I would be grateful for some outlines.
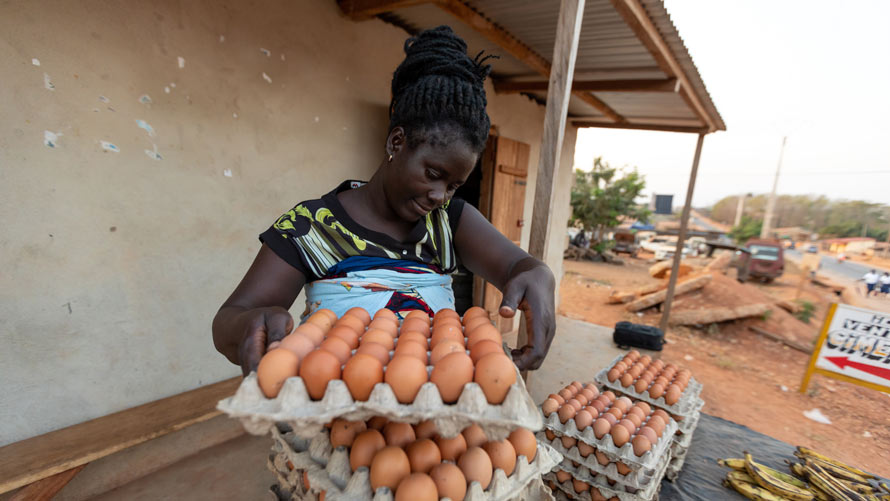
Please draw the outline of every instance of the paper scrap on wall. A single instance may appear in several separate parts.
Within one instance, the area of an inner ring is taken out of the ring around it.
[[[120,153],[120,149],[115,144],[102,140],[99,141],[99,142],[103,150],[110,152]]]
[[[63,135],[62,133],[55,133],[46,129],[44,132],[44,145],[51,148],[55,148],[58,144],[59,137]]]

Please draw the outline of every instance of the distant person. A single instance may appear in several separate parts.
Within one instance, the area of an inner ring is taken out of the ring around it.
[[[876,272],[873,268],[860,279],[865,282],[867,291],[866,292],[866,298],[873,293],[879,281],[879,276]]]
[[[886,272],[882,275],[879,280],[881,285],[880,287],[880,291],[883,296],[886,297],[890,294],[890,272]]]

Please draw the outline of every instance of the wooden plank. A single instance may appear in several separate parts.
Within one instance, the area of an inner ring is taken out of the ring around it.
[[[357,21],[370,19],[375,16],[381,14],[400,8],[432,3],[435,0],[338,0],[337,3],[343,13],[352,19]]]
[[[611,0],[612,5],[641,42],[647,49],[653,57],[661,70],[670,77],[677,78],[681,85],[680,94],[689,105],[692,110],[708,125],[708,132],[718,131],[718,126],[714,118],[708,113],[687,76],[639,0]]]
[[[704,137],[704,133],[698,135],[698,137],[684,205],[681,216],[679,233],[673,259],[672,270],[669,280],[662,316],[660,322],[660,327],[662,331],[666,332],[670,315],[676,283],[679,275],[678,271],[683,254],[682,252],[687,232],[692,199],[697,175],[698,168]]]
[[[664,289],[644,296],[626,306],[626,310],[630,312],[636,312],[659,304],[665,301],[668,295],[668,290]],[[703,287],[712,280],[712,275],[705,275],[687,280],[679,284],[674,292],[675,295],[691,292],[699,289]]]
[[[670,319],[670,325],[705,325],[743,318],[761,316],[771,309],[771,305],[767,303],[758,303],[731,307],[717,307],[699,310],[686,310],[676,312]]]
[[[572,91],[603,92],[675,92],[677,80],[669,77],[669,79],[641,79],[619,80],[575,80],[572,84]],[[549,83],[545,81],[530,81],[496,80],[492,82],[497,93],[504,93],[541,92],[546,91]]]
[[[18,491],[11,497],[9,501],[49,501],[83,469],[86,465],[84,464],[71,469],[37,481],[26,486]]]
[[[612,123],[589,121],[583,121],[573,120],[572,123],[574,126],[581,127],[623,129],[661,131],[699,134],[706,133],[709,129],[706,127],[668,125],[624,122],[622,123]]]
[[[237,377],[115,413],[42,435],[0,447],[0,494],[72,469],[108,455],[200,422],[205,421],[220,414],[216,407],[219,400],[234,394],[242,379]]]
[[[796,350],[807,354],[811,354],[813,350],[812,347],[808,347],[791,340],[782,337],[778,335],[757,327],[755,326],[749,326],[749,329],[772,340],[777,341]]]

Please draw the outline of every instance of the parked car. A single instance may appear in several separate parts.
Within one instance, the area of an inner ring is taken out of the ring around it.
[[[810,245],[809,247],[808,245],[807,252],[809,253],[818,254],[818,247],[815,245]]]
[[[738,281],[744,281],[753,278],[769,282],[780,276],[784,273],[784,248],[780,242],[773,240],[750,239],[743,248],[745,252],[737,251],[733,266],[738,269]]]
[[[616,254],[625,253],[630,255],[635,258],[639,249],[636,240],[636,236],[634,233],[627,231],[616,231],[613,236],[615,243],[614,247],[610,250]]]
[[[654,248],[655,259],[659,261],[673,258],[676,250],[677,242],[677,238],[669,239],[665,242],[657,245]],[[688,242],[684,242],[684,245],[682,249],[682,254],[684,258],[692,252]]]

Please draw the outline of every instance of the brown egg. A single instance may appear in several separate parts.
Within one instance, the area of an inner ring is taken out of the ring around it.
[[[631,386],[634,381],[634,376],[628,372],[621,376],[620,380],[619,381],[622,386],[626,388]]]
[[[531,463],[536,458],[537,442],[535,436],[530,430],[523,428],[517,428],[509,435],[508,439],[515,449],[517,456],[525,456],[528,462]]]
[[[608,371],[607,375],[607,379],[609,382],[613,382],[620,378],[621,377],[621,373],[617,368],[613,368]]]
[[[607,420],[612,426],[616,425],[619,420],[619,419],[614,416],[616,415],[607,412],[603,413],[600,417]]]
[[[634,365],[634,366],[630,368],[627,372],[627,374],[629,374],[635,379],[639,377],[642,373],[643,371],[643,367],[637,364]]]
[[[626,413],[628,409],[629,409],[631,405],[628,400],[627,400],[622,397],[620,397],[613,402],[612,408],[619,409],[622,413]],[[620,417],[619,415],[615,417]]]
[[[574,417],[575,425],[578,430],[583,430],[589,426],[591,426],[594,420],[594,418],[589,411],[583,409],[578,411]]]
[[[287,349],[295,354],[302,360],[309,353],[314,350],[316,346],[310,338],[300,333],[294,333],[284,337],[278,346],[280,348]]]
[[[643,401],[637,401],[634,405],[634,407],[640,409],[643,414],[644,415],[640,417],[646,417],[651,411],[649,404]]]
[[[568,388],[563,388],[565,389],[560,390],[558,394],[562,398],[567,401],[573,398],[574,394],[573,390]]]
[[[384,380],[392,389],[397,399],[400,403],[407,404],[413,402],[422,385],[428,381],[428,376],[425,364],[416,358],[409,356],[395,356],[386,367],[384,375]]]
[[[463,316],[463,323],[467,324],[466,323],[470,320],[477,318],[489,318],[488,312],[481,307],[477,306],[473,306],[466,310]]]
[[[318,311],[309,316],[309,317],[306,321],[307,323],[311,323],[319,326],[325,332],[329,330],[333,324],[336,319],[336,316],[332,317],[325,313],[325,310],[318,310]]]
[[[600,465],[604,466],[608,465],[610,461],[608,457],[601,451],[594,449],[596,462],[597,461]],[[591,476],[596,476],[600,474],[592,470]]]
[[[464,345],[464,335],[460,327],[450,324],[445,325],[441,325],[433,328],[430,340],[430,345],[431,349],[435,349],[438,344],[444,341],[453,341],[458,342],[462,345]]]
[[[607,390],[602,393],[603,397],[604,396],[611,402],[615,402],[616,397],[615,393],[610,390]]]
[[[401,333],[414,332],[418,332],[424,335],[424,337],[429,337],[430,331],[430,323],[427,321],[416,317],[414,318],[409,318],[404,320],[401,326]]]
[[[390,362],[390,355],[386,347],[377,343],[366,343],[360,345],[354,354],[366,354],[371,356],[378,360],[384,366]]]
[[[553,441],[556,437],[555,433],[551,430],[549,429],[545,429],[545,435],[548,441]]]
[[[316,324],[307,322],[297,327],[294,331],[294,333],[298,333],[304,335],[310,339],[316,347],[323,341],[326,331]]]
[[[651,444],[655,444],[658,440],[658,436],[656,432],[652,428],[648,426],[644,426],[639,430],[638,434],[644,436],[649,439]]]
[[[361,337],[360,344],[373,343],[378,343],[385,347],[388,351],[392,351],[394,347],[394,341],[392,336],[385,331],[372,327]]]
[[[284,383],[288,378],[297,376],[300,365],[300,359],[296,354],[289,350],[281,348],[277,348],[269,351],[262,358],[257,369],[257,377],[258,383],[264,395],[268,398],[275,398],[280,391]]]
[[[467,481],[462,471],[457,465],[449,463],[443,463],[436,466],[430,471],[430,475],[436,485],[438,494],[442,498],[446,497],[452,500],[462,501],[466,495],[467,485]]]
[[[350,358],[346,363],[343,369],[342,378],[354,400],[359,401],[367,401],[374,387],[378,383],[383,382],[384,376],[383,366],[378,359],[368,354],[361,353],[357,353]]]
[[[620,420],[624,415],[624,413],[622,409],[616,406],[610,408],[604,413],[606,414],[610,414],[614,416],[615,418]]]
[[[327,339],[336,338],[342,340],[349,346],[350,350],[353,350],[357,348],[359,344],[359,334],[354,331],[351,327],[337,324],[327,333]],[[356,322],[361,322],[353,317],[345,317],[343,318],[351,319]]]
[[[304,381],[308,393],[313,400],[318,400],[322,399],[329,381],[339,379],[341,374],[341,364],[338,358],[329,352],[324,350],[318,349],[307,355],[300,365],[300,376]]]
[[[326,490],[322,490],[319,494],[318,501],[325,501],[326,497]]]
[[[599,415],[603,413],[606,407],[600,400],[595,400],[590,403],[586,409],[589,411],[594,418],[598,417]],[[597,413],[594,416],[594,410]]]
[[[588,400],[588,401],[592,401],[599,396],[599,391],[593,386],[588,386],[583,389],[580,393],[584,395]]]
[[[371,316],[368,311],[363,308],[359,307],[353,307],[346,311],[344,316],[349,316],[357,318],[362,321],[363,325],[366,326],[371,322]]]
[[[666,425],[664,421],[660,415],[652,414],[646,424],[646,425],[654,430],[657,436],[661,436],[663,432]]]
[[[627,443],[630,438],[630,433],[627,428],[623,426],[619,423],[611,428],[610,433],[615,446],[620,447]]]
[[[495,342],[499,345],[503,344],[502,336],[496,327],[491,322],[477,327],[468,335],[467,346],[470,350],[478,343],[486,340]]]
[[[397,339],[397,343],[408,342],[414,342],[420,344],[425,347],[428,352],[429,344],[428,339],[422,333],[415,331],[402,332]]]
[[[655,383],[649,388],[648,393],[651,398],[656,399],[662,396],[664,392],[664,388],[662,384]]]
[[[349,421],[337,418],[332,422],[330,433],[330,439],[332,447],[344,446],[348,447],[352,446],[354,440],[358,434],[366,430],[366,424],[362,421]]]
[[[575,416],[576,412],[575,408],[570,405],[566,404],[559,408],[558,413],[559,418],[560,422],[564,424]]]
[[[457,402],[463,391],[465,385],[473,381],[474,365],[470,357],[464,352],[455,352],[443,357],[435,364],[430,377],[430,381],[434,383],[437,387],[444,403],[449,404]]]
[[[632,360],[629,364],[627,360],[621,360],[623,361],[616,362],[616,363],[613,367],[613,369],[617,369],[622,375],[632,364]]]
[[[437,490],[437,486],[430,476],[425,473],[413,473],[401,480],[395,492],[395,501],[437,501],[439,497]]]
[[[432,325],[433,330],[438,327],[451,326],[456,327],[454,328],[462,329],[462,325],[459,319],[451,318],[444,318],[440,319],[434,319]]]
[[[443,460],[456,461],[467,449],[467,445],[465,439],[462,434],[459,434],[453,438],[447,439],[437,435],[434,440],[439,448]]]
[[[402,341],[400,340],[394,351],[394,356],[410,356],[416,358],[426,365],[428,360],[428,354],[425,345],[412,341]]]
[[[491,480],[493,473],[493,468],[492,463],[487,453],[481,447],[471,447],[461,455],[457,463],[469,483],[476,481],[480,483],[483,490],[487,488]]]
[[[563,405],[565,403],[565,399],[561,396],[555,393],[548,394],[548,398],[550,398],[558,402],[560,404],[558,405]]]
[[[397,321],[384,318],[376,319],[371,321],[366,332],[372,330],[376,330],[385,332],[393,338],[397,337],[399,325]]]
[[[302,475],[303,485],[307,491],[311,488],[310,483],[308,477],[308,472],[304,470]]]
[[[607,433],[611,430],[612,425],[605,417],[594,420],[593,427],[595,437],[599,439],[603,437]]]
[[[451,318],[456,319],[460,322],[460,316],[454,309],[448,308],[444,308],[439,310],[435,313],[435,319],[444,318]]]
[[[622,475],[626,475],[630,473],[631,469],[625,464],[621,462],[616,462],[616,466],[618,473]]]
[[[393,321],[398,322],[398,318],[396,314],[392,311],[386,308],[382,308],[375,312],[373,316],[375,320],[380,318],[387,319]]]
[[[632,442],[634,454],[639,457],[650,451],[652,446],[650,440],[646,436],[638,434],[639,435],[635,436]]]
[[[670,421],[671,417],[667,412],[662,409],[655,409],[652,413],[653,415],[658,416],[662,419],[662,424],[666,424]]]
[[[403,310],[403,319],[406,320],[415,318],[425,320],[427,324],[431,323],[431,316],[428,312],[423,310],[415,309],[416,310],[411,310],[406,313]]]
[[[427,438],[425,439],[419,439],[409,444],[405,449],[409,459],[412,473],[420,472],[427,473],[436,465],[441,463],[441,454],[438,447],[433,440]]]
[[[579,454],[586,459],[590,454],[595,452],[595,448],[584,442],[579,441],[577,445]]]
[[[567,449],[569,449],[573,447],[577,444],[577,439],[574,438],[566,435],[563,435],[560,439],[561,442],[563,446]]]
[[[578,401],[580,403],[581,407],[582,408],[583,408],[588,405],[589,401],[586,396],[580,392],[574,396],[574,400]]]
[[[432,439],[437,433],[436,427],[434,422],[430,420],[426,420],[414,425],[415,435],[418,440],[428,438]]]
[[[516,369],[511,359],[504,354],[492,353],[481,358],[476,365],[475,369],[474,380],[481,388],[489,404],[498,405],[503,402],[510,388],[516,381]]]
[[[649,382],[644,377],[639,378],[634,385],[634,389],[637,393],[641,393],[645,391],[648,387],[649,386]]]
[[[408,423],[397,422],[389,421],[383,428],[382,432],[387,446],[394,446],[403,448],[416,440],[416,436],[413,427]]]
[[[476,424],[474,424],[464,428],[461,433],[466,442],[468,448],[473,447],[480,447],[488,441],[488,439],[480,426]]]
[[[384,485],[394,491],[401,481],[406,477],[410,475],[410,464],[407,455],[402,448],[393,446],[387,446],[378,452],[374,457],[370,466],[370,480],[373,491]]]
[[[491,340],[483,340],[475,343],[470,351],[470,356],[474,363],[478,362],[479,359],[490,353],[505,353],[501,345]]]
[[[389,422],[387,418],[382,416],[375,416],[367,421],[367,426],[369,429],[382,430],[385,425]]]
[[[515,468],[517,457],[517,453],[512,444],[509,440],[503,440],[499,441],[491,441],[487,442],[482,446],[483,450],[487,453],[492,463],[493,469],[501,469],[509,477],[513,472]]]
[[[577,413],[579,411],[584,407],[581,404],[577,399],[573,398],[567,401],[565,405],[569,405],[573,407]]]
[[[635,433],[636,429],[636,425],[631,420],[627,419],[621,419],[623,420],[619,421],[618,426],[622,426],[626,428],[628,431],[629,435],[633,435]]]
[[[625,417],[632,415],[636,416],[640,421],[640,422],[644,421],[647,417],[641,408],[635,405],[629,409]]]
[[[430,364],[435,365],[440,360],[449,354],[458,352],[465,353],[465,348],[462,342],[460,342],[453,340],[447,340],[439,343],[436,347],[431,350],[429,360]]]
[[[554,412],[558,410],[560,406],[558,402],[552,398],[549,398],[542,403],[542,411],[544,416],[547,417]]]
[[[678,385],[674,384],[669,386],[664,395],[665,403],[668,405],[673,405],[677,403],[681,397],[682,391]]]
[[[478,317],[464,322],[464,331],[465,335],[469,338],[477,329],[482,328],[493,325],[490,319],[486,316],[482,317]]]
[[[574,489],[576,493],[580,493],[588,491],[590,489],[590,485],[580,480],[572,478],[572,484]]]
[[[559,470],[556,474],[557,480],[561,483],[563,483],[567,481],[572,478],[571,475],[567,471],[563,470]]]
[[[642,421],[642,419],[637,415],[633,413],[629,413],[625,415],[625,419],[631,421],[634,425],[635,429],[641,425]]]
[[[333,354],[338,360],[341,366],[351,357],[351,350],[348,344],[341,339],[334,337],[333,338],[329,337],[323,341],[319,348]]]
[[[346,328],[350,330],[358,337],[362,335],[365,331],[366,325],[363,320],[355,316],[345,315],[333,324],[332,330],[335,328],[341,329]],[[328,331],[328,336],[330,336],[332,332]]]

